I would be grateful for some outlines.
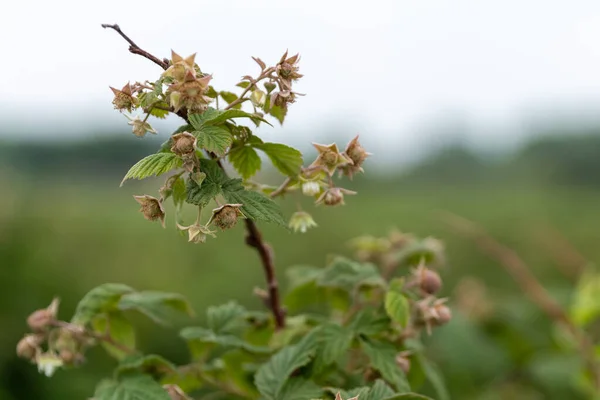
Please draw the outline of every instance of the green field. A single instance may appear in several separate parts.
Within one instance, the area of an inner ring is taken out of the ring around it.
[[[286,267],[296,264],[322,265],[329,253],[349,254],[348,241],[359,235],[384,235],[392,228],[442,239],[447,246],[448,266],[441,272],[445,282],[444,295],[455,296],[453,289],[464,277],[477,277],[485,283],[488,295],[497,311],[491,321],[480,323],[456,309],[454,322],[435,333],[431,340],[432,357],[440,363],[454,399],[577,399],[570,373],[578,361],[557,347],[554,330],[544,316],[524,298],[510,278],[498,264],[482,255],[473,244],[453,232],[439,220],[435,211],[448,210],[479,222],[498,238],[518,250],[540,278],[561,302],[568,302],[573,284],[558,268],[547,241],[541,240],[548,228],[558,229],[590,260],[600,259],[597,228],[600,224],[600,191],[569,187],[472,184],[468,185],[422,185],[373,180],[356,184],[361,192],[347,200],[347,206],[334,209],[314,209],[314,216],[320,227],[303,235],[294,235],[274,226],[261,226],[267,239],[275,247],[278,272],[283,281]],[[160,352],[177,361],[186,361],[186,347],[177,337],[177,326],[200,324],[203,308],[232,298],[251,307],[262,307],[252,295],[253,287],[264,285],[259,263],[253,251],[243,245],[243,227],[239,226],[202,245],[191,245],[174,229],[174,221],[168,218],[166,231],[142,218],[131,195],[142,193],[145,184],[133,183],[121,189],[112,184],[85,182],[52,184],[47,180],[24,183],[4,175],[0,200],[0,377],[0,399],[79,399],[91,395],[96,381],[110,373],[109,360],[101,351],[90,353],[91,362],[76,371],[60,371],[51,380],[39,375],[34,367],[16,358],[14,346],[26,329],[25,318],[32,311],[48,304],[55,294],[62,298],[62,317],[68,318],[80,298],[91,288],[104,282],[122,282],[136,288],[179,292],[187,296],[199,315],[193,320],[183,318],[170,328],[151,327],[143,318],[137,322],[146,329],[138,342],[150,352]]]

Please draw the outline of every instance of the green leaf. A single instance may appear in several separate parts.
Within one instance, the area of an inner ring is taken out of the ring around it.
[[[229,104],[238,99],[238,97],[235,93],[227,91],[222,91],[219,93],[225,102],[226,100],[227,104]],[[231,108],[236,109],[240,109],[242,105],[241,103],[240,103]]]
[[[254,147],[264,151],[270,159],[275,167],[283,174],[289,176],[294,176],[298,174],[303,164],[302,153],[294,148],[282,144],[274,143],[263,143],[254,145]]]
[[[369,392],[368,396],[365,400],[378,400],[385,399],[391,396],[395,393],[393,389],[388,386],[383,380],[378,379],[373,386]]]
[[[431,384],[435,391],[437,396],[436,400],[450,400],[450,395],[446,386],[444,380],[440,371],[436,365],[420,353],[417,353],[415,356],[420,364],[423,371],[427,379]]]
[[[116,370],[117,376],[127,374],[134,372],[146,374],[157,377],[159,377],[167,374],[176,373],[176,367],[173,363],[158,355],[130,355],[122,360]]]
[[[343,257],[336,257],[332,263],[325,268],[318,282],[320,286],[341,288],[350,291],[356,287],[362,285],[381,285],[384,283],[378,270],[374,265],[366,263],[360,263],[352,261]]]
[[[154,291],[144,291],[127,294],[122,297],[119,302],[118,307],[123,310],[133,309],[138,311],[152,319],[157,323],[166,324],[168,318],[174,311],[184,313],[189,315],[193,315],[193,311],[187,301],[182,295],[174,293],[169,293]]]
[[[269,109],[269,114],[277,119],[281,125],[282,125],[284,121],[287,114],[287,108],[283,108],[279,106],[274,106]]]
[[[250,86],[251,83],[248,81],[242,81],[235,85],[238,87],[243,88],[244,88],[244,89]]]
[[[162,386],[147,375],[135,375],[126,377],[119,381],[114,380],[104,381],[99,384],[94,395],[94,400],[171,400],[169,395]]]
[[[320,336],[321,344],[317,353],[317,357],[316,362],[319,368],[315,369],[323,368],[338,361],[341,357],[347,353],[350,348],[354,336],[352,331],[342,326],[331,323],[323,326],[320,330]]]
[[[191,114],[189,117],[190,122],[196,130],[200,130],[204,126],[220,124],[230,119],[241,118],[248,118],[255,122],[261,121],[271,125],[269,122],[254,114],[251,114],[241,110],[232,109],[226,110],[216,110],[212,108],[208,108],[203,114]]]
[[[121,183],[121,187],[127,179],[136,179],[140,180],[152,176],[158,176],[176,168],[181,167],[182,163],[181,159],[174,154],[161,152],[161,153],[152,154],[142,159],[132,166],[126,174]]]
[[[261,164],[261,159],[255,150],[249,146],[242,145],[242,146],[233,147],[229,153],[229,160],[238,173],[245,179],[247,179],[255,175],[260,170]]]
[[[186,197],[186,187],[185,180],[180,176],[173,182],[172,187],[172,195],[174,206],[181,207],[185,201]]]
[[[188,179],[186,188],[187,194],[187,203],[204,206],[214,198],[221,193],[223,183],[227,182],[227,178],[222,170],[218,165],[216,161],[204,159],[200,159],[200,170],[207,175],[206,176],[200,187],[193,179]]]
[[[394,321],[399,323],[403,328],[407,326],[409,320],[410,312],[410,308],[409,303],[406,297],[402,294],[396,291],[387,291],[385,298],[385,308],[386,312],[390,318]]]
[[[188,179],[186,186],[187,196],[186,200],[188,203],[200,206],[205,206],[218,195],[221,193],[221,189],[220,185],[213,182],[208,182],[204,181],[200,187],[193,179]]]
[[[214,99],[214,98],[218,97],[218,93],[214,88],[213,86],[209,85],[207,92],[204,94],[207,96]]]
[[[284,348],[272,357],[267,363],[262,365],[255,377],[255,384],[261,394],[268,400],[282,400],[280,396],[289,377],[295,370],[309,363],[314,354],[318,344],[316,337],[313,331],[302,339],[299,343]]]
[[[600,274],[590,268],[580,276],[574,295],[574,298],[570,310],[570,314],[573,322],[580,326],[585,326],[594,321],[600,316]]]
[[[415,393],[402,393],[404,394],[399,394],[393,395],[389,397],[383,398],[383,400],[434,400],[432,398]]]
[[[133,326],[125,317],[123,313],[119,311],[113,311],[97,316],[92,322],[92,326],[95,332],[102,334],[108,333],[111,338],[115,341],[130,349],[135,349],[135,341],[136,343],[135,332]],[[119,360],[124,358],[129,355],[129,353],[114,345],[106,342],[102,342],[102,345],[109,354]]]
[[[211,344],[218,345],[227,348],[237,348],[245,350],[252,353],[267,354],[271,352],[270,348],[262,346],[257,346],[247,342],[236,336],[231,334],[219,334],[214,332],[213,330],[200,327],[186,327],[180,332],[180,336],[187,341],[195,358],[199,358],[204,352],[203,350],[207,348]],[[196,341],[199,343],[188,343]]]
[[[319,386],[312,382],[302,378],[293,378],[288,380],[281,390],[279,394],[276,398],[278,400],[305,400],[318,398],[323,392]]]
[[[210,152],[216,153],[218,155],[223,155],[228,147],[232,144],[232,136],[228,129],[227,129],[222,126],[204,126],[199,130],[192,132],[198,139],[198,146],[205,149]]]
[[[210,329],[218,333],[228,333],[233,331],[240,327],[240,322],[243,321],[243,317],[246,312],[245,308],[233,301],[227,303],[219,306],[212,306],[207,308],[207,322]]]
[[[234,203],[243,204],[241,209],[245,216],[253,220],[261,220],[267,222],[272,222],[283,226],[287,226],[282,214],[279,206],[270,198],[260,193],[243,189],[240,181],[234,179],[223,185],[223,194],[228,203]]]
[[[80,325],[84,325],[90,322],[95,317],[100,314],[111,311],[117,310],[117,305],[121,297],[126,294],[134,292],[134,289],[126,285],[114,283],[109,283],[98,286],[87,293],[78,304],[74,315],[71,322]]]
[[[362,339],[361,342],[362,349],[369,358],[373,367],[380,372],[381,376],[390,384],[394,386],[399,392],[406,392],[410,391],[410,386],[403,371],[400,369],[395,360],[397,352],[394,346],[388,343],[377,341]]]
[[[373,336],[381,333],[388,329],[390,325],[390,319],[386,316],[380,315],[375,309],[365,308],[357,313],[352,320],[349,326],[355,333],[369,336]]]

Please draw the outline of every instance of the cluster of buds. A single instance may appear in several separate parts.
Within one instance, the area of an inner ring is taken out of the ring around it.
[[[300,94],[292,90],[292,84],[304,75],[299,73],[299,64],[300,58],[299,54],[288,57],[288,52],[286,51],[283,55],[278,63],[275,67],[275,76],[273,79],[277,84],[280,90],[271,94],[271,104],[278,106],[284,109],[286,109],[288,105],[293,103],[296,101],[296,97]]]
[[[85,330],[81,327],[58,321],[57,316],[59,301],[55,298],[47,308],[35,311],[27,318],[27,323],[32,332],[24,336],[17,344],[16,351],[18,356],[37,364],[39,371],[49,377],[53,375],[56,370],[64,366],[80,365],[84,360],[84,349],[93,343],[86,335]]]
[[[172,79],[172,83],[168,86],[166,93],[168,97],[170,105],[176,113],[181,109],[187,109],[188,112],[204,112],[212,99],[206,95],[209,89],[209,83],[212,78],[212,75],[204,75],[196,68],[195,59],[195,54],[184,58],[172,51],[171,65],[163,74],[163,76]]]

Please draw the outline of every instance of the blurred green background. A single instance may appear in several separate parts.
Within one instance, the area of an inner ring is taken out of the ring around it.
[[[328,253],[351,254],[346,242],[359,235],[385,235],[393,228],[442,239],[447,248],[448,264],[443,270],[444,293],[453,299],[455,319],[428,339],[431,356],[439,363],[454,399],[584,399],[572,374],[581,361],[561,345],[561,335],[544,315],[528,301],[498,263],[481,254],[474,244],[458,235],[441,222],[436,211],[448,210],[478,222],[496,237],[518,251],[557,300],[568,306],[582,261],[565,243],[569,243],[590,261],[600,260],[598,227],[600,222],[600,129],[543,133],[511,152],[493,157],[478,153],[459,143],[438,149],[407,169],[379,167],[375,156],[366,163],[366,173],[345,186],[360,193],[347,199],[345,207],[329,209],[308,207],[320,227],[298,236],[273,226],[260,224],[266,238],[276,250],[276,266],[285,289],[285,268],[295,264],[322,265]],[[244,246],[242,225],[202,245],[192,245],[176,232],[173,219],[167,216],[167,230],[143,219],[131,194],[155,193],[162,179],[128,183],[122,188],[117,187],[126,170],[141,157],[156,149],[161,140],[138,140],[129,133],[96,132],[96,141],[35,143],[24,141],[3,142],[0,150],[0,399],[83,399],[92,394],[95,383],[110,374],[111,360],[101,351],[91,351],[87,365],[73,371],[60,371],[51,379],[37,373],[36,367],[16,357],[15,344],[27,330],[25,319],[33,310],[47,306],[55,295],[61,296],[61,318],[69,319],[80,297],[98,284],[121,281],[135,288],[179,292],[187,296],[197,313],[196,319],[181,318],[171,327],[156,327],[140,317],[139,346],[180,362],[186,361],[186,347],[176,334],[180,326],[202,323],[203,308],[233,299],[250,307],[263,307],[252,294],[253,287],[264,285],[260,264],[253,250]],[[283,202],[288,214],[296,204]],[[269,171],[264,178],[277,183]]]

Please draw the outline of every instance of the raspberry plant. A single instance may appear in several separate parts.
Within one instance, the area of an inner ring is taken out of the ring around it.
[[[100,400],[214,398],[283,400],[302,399],[428,399],[413,392],[428,380],[441,400],[449,398],[435,367],[425,356],[420,337],[452,319],[446,300],[435,297],[443,284],[436,268],[443,264],[443,247],[433,238],[420,239],[397,231],[384,238],[362,237],[352,241],[355,258],[333,257],[322,267],[301,266],[288,269],[289,291],[284,297],[280,294],[271,248],[265,243],[256,222],[274,223],[301,233],[317,225],[307,210],[298,210],[287,222],[274,199],[290,194],[313,197],[316,204],[328,207],[343,205],[345,196],[356,193],[338,186],[334,178],[351,178],[362,170],[368,154],[355,136],[341,152],[336,144],[313,144],[319,154],[311,164],[304,166],[301,152],[284,144],[266,142],[256,135],[252,127],[284,121],[289,107],[301,96],[292,89],[299,78],[299,56],[286,53],[272,66],[255,57],[259,70],[255,76],[245,75],[237,85],[240,95],[210,86],[212,75],[202,71],[193,54],[185,58],[172,51],[171,60],[160,59],[141,49],[115,25],[102,25],[118,32],[130,45],[130,52],[146,57],[164,70],[155,81],[128,83],[120,89],[112,88],[115,108],[126,115],[136,137],[157,133],[149,123],[150,117],[163,118],[173,112],[185,121],[156,152],[142,159],[126,173],[124,180],[168,175],[157,195],[134,196],[145,219],[166,225],[165,201],[174,202],[173,226],[186,233],[190,243],[203,243],[242,220],[247,231],[246,244],[258,250],[266,278],[267,289],[255,289],[255,294],[263,300],[266,310],[251,311],[234,302],[206,309],[206,325],[183,328],[179,336],[189,345],[190,362],[182,366],[136,347],[134,329],[127,316],[138,312],[163,325],[174,311],[192,315],[192,306],[179,294],[138,290],[122,284],[105,284],[91,290],[81,300],[69,322],[58,317],[59,302],[57,298],[46,308],[33,312],[27,321],[31,331],[17,345],[17,354],[37,364],[39,370],[50,377],[56,369],[82,366],[88,348],[100,345],[118,362],[112,377],[99,383],[92,398]],[[252,180],[263,164],[258,152],[264,153],[284,178],[280,185],[272,186]],[[185,206],[197,208],[197,220],[185,222],[181,211]]]

